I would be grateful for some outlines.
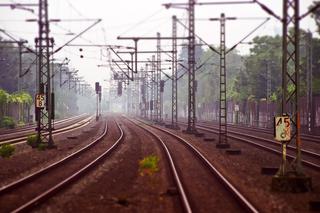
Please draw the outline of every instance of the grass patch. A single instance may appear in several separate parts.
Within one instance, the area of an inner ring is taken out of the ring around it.
[[[48,144],[46,143],[40,143],[37,147],[37,148],[39,151],[43,151],[47,149],[48,148]]]
[[[147,175],[151,176],[152,175],[156,172],[159,171],[158,162],[159,164],[159,157],[158,157],[155,155],[150,155],[146,157],[139,161],[139,165],[140,175],[142,176]]]
[[[16,124],[13,118],[8,116],[4,116],[1,121],[0,126],[5,128],[9,128],[11,129],[15,128]]]
[[[32,147],[33,147],[33,148],[37,146],[37,140],[38,138],[36,134],[31,134],[33,135],[29,135],[27,138],[27,144]]]
[[[4,158],[8,158],[12,156],[15,150],[15,147],[13,145],[9,144],[3,144],[5,145],[1,145],[0,148],[0,156]]]

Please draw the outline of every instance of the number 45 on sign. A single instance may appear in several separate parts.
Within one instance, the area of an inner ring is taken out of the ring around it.
[[[44,108],[45,106],[45,95],[43,94],[36,94],[36,108]]]
[[[276,116],[274,120],[274,134],[275,140],[283,142],[290,141],[291,137],[291,128],[290,117],[288,116]]]

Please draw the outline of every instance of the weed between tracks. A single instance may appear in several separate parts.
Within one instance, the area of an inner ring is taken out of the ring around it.
[[[152,176],[155,172],[159,171],[158,162],[159,164],[159,157],[155,155],[150,155],[146,157],[139,161],[139,167],[140,175],[142,176],[147,175]]]
[[[16,148],[12,145],[8,144],[3,144],[5,145],[1,145],[0,148],[0,156],[4,158],[8,158],[14,153],[15,149]]]
[[[41,138],[40,142],[39,140],[38,142],[38,136],[36,134],[32,134],[27,137],[27,144],[33,148],[37,148],[38,150],[43,151],[47,149],[48,149],[48,145],[47,143],[43,143]]]

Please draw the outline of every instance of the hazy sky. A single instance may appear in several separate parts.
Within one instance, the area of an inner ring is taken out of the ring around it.
[[[49,6],[49,16],[52,20],[56,18],[68,20],[50,24],[51,34],[54,38],[56,43],[57,48],[74,37],[67,32],[79,33],[93,23],[92,21],[81,21],[78,19],[94,19],[101,18],[102,22],[97,25],[71,44],[120,44],[128,46],[133,46],[133,41],[122,41],[116,40],[117,36],[155,36],[158,31],[164,36],[171,36],[171,17],[174,15],[186,22],[187,14],[185,9],[165,9],[161,4],[166,3],[184,2],[173,0],[89,0],[48,0]],[[196,33],[204,39],[207,43],[218,45],[219,41],[219,23],[204,21],[209,18],[219,17],[221,13],[225,13],[228,17],[256,17],[263,18],[268,16],[257,4],[247,4],[245,5],[201,6],[196,6],[195,14],[197,19],[196,24]],[[79,70],[79,74],[85,77],[85,79],[91,83],[98,81],[102,81],[107,78],[109,72],[107,68],[98,68],[97,64],[106,64],[106,53],[98,48],[84,47],[82,53],[79,52],[79,47],[66,47],[54,56],[58,59],[70,58],[72,67]],[[34,46],[34,39],[37,35],[38,28],[36,23],[31,23],[25,22],[25,19],[36,18],[37,10],[35,8],[35,14],[25,10],[12,10],[9,8],[2,7],[0,13],[0,28],[5,30],[15,37],[29,40],[29,45]],[[258,19],[256,20],[246,20],[228,21],[226,27],[226,38],[227,46],[229,47],[236,43],[264,20]],[[249,41],[255,36],[281,34],[281,23],[272,17],[271,20],[245,41]],[[282,0],[260,0],[280,16],[282,16]],[[301,22],[301,28],[315,32],[315,25],[313,20],[309,16]],[[155,50],[156,46],[156,41],[139,41],[139,49],[150,50]],[[36,3],[39,1],[25,0],[0,0],[0,3]],[[312,0],[300,0],[301,14],[305,13]],[[248,53],[248,45],[240,45],[238,49],[242,54]],[[179,30],[178,32],[179,36],[183,36],[187,35],[187,31],[178,25]],[[171,42],[167,41],[162,41],[163,49],[169,49]],[[138,59],[145,59],[151,55],[142,55]],[[80,54],[83,54],[84,58],[80,59]],[[197,2],[209,2],[200,0]],[[0,36],[5,37],[1,32]],[[162,58],[167,58],[164,54]]]

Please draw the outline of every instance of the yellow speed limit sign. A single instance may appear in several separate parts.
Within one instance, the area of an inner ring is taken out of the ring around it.
[[[45,106],[45,95],[43,94],[36,94],[36,108],[44,108]]]
[[[274,122],[275,122],[274,129],[274,134],[275,140],[283,142],[290,141],[291,137],[291,128],[290,117],[286,115],[287,116],[279,116],[275,117]]]

